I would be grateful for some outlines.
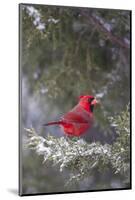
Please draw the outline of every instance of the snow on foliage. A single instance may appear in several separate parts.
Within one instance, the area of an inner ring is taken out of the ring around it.
[[[127,106],[126,110],[122,112],[118,115],[114,117],[109,118],[112,126],[115,127],[117,135],[116,141],[112,145],[108,144],[103,145],[99,142],[88,143],[80,138],[73,138],[63,137],[57,138],[53,136],[49,135],[45,138],[38,135],[34,129],[34,128],[29,129],[25,129],[28,134],[28,148],[35,150],[37,154],[43,156],[43,163],[50,161],[52,162],[53,166],[58,165],[61,173],[66,167],[71,173],[69,180],[70,183],[73,179],[78,180],[86,177],[92,173],[93,169],[97,169],[101,172],[111,167],[114,174],[118,173],[123,174],[125,178],[129,180],[130,174],[130,119],[129,106]]]

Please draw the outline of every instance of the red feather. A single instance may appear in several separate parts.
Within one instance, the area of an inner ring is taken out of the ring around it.
[[[52,125],[60,125],[60,126],[63,130],[65,134],[75,136],[79,136],[85,133],[87,129],[89,129],[92,125],[94,120],[93,113],[91,109],[91,105],[96,105],[97,102],[93,96],[85,95],[86,96],[81,96],[81,97],[78,104],[70,111],[63,116],[59,121],[55,121],[44,124],[45,126]],[[92,103],[93,102],[95,103]]]

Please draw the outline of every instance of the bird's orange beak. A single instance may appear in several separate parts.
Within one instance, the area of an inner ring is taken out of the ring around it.
[[[100,104],[100,100],[99,102],[96,98],[91,102],[91,105],[95,105]]]

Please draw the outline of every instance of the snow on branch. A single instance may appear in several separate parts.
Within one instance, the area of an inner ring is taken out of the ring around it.
[[[33,128],[29,129],[25,129],[28,135],[28,142],[27,144],[29,148],[35,150],[37,154],[43,156],[43,163],[50,161],[52,162],[53,166],[56,165],[58,166],[61,173],[65,168],[69,170],[71,175],[69,181],[70,182],[73,180],[81,180],[79,179],[89,176],[92,172],[94,168],[100,171],[106,170],[107,168],[111,166],[113,173],[120,173],[129,177],[130,165],[130,137],[129,114],[128,106],[126,110],[119,115],[115,117],[111,117],[110,119],[112,126],[116,125],[115,126],[118,136],[116,140],[113,145],[105,144],[103,145],[98,142],[88,143],[82,139],[78,138],[73,138],[63,137],[57,138],[53,136],[49,135],[44,138],[44,137],[39,136]]]

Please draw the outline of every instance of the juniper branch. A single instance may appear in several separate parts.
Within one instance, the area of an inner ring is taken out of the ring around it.
[[[111,117],[110,120],[112,126],[115,126],[118,136],[116,140],[113,145],[105,144],[103,145],[98,142],[88,143],[82,139],[72,140],[65,137],[56,138],[56,137],[49,135],[44,138],[44,137],[39,136],[33,128],[29,129],[25,129],[28,134],[28,142],[27,144],[30,149],[35,150],[37,154],[43,156],[43,162],[51,161],[53,165],[59,166],[59,171],[61,172],[65,169],[70,170],[71,174],[69,181],[70,182],[74,180],[79,180],[82,178],[86,177],[91,174],[94,169],[101,171],[106,170],[110,165],[114,173],[120,173],[125,176],[129,177],[130,165],[130,138],[129,115],[129,110],[127,106],[127,110],[123,112],[115,117]]]

